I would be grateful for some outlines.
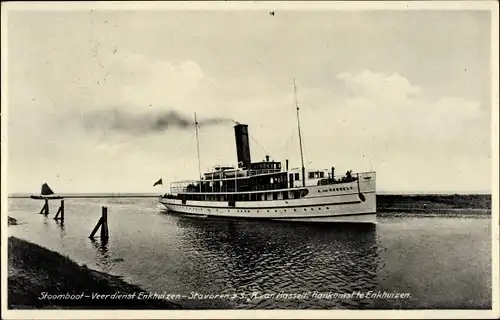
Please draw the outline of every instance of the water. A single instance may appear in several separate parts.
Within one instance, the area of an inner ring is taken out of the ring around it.
[[[51,202],[51,215],[47,218],[38,214],[43,202],[27,199],[9,199],[9,215],[21,224],[8,227],[9,235],[25,239],[66,255],[80,264],[85,264],[91,268],[123,277],[125,281],[138,285],[148,291],[179,294],[190,296],[195,292],[202,294],[243,294],[237,298],[195,299],[183,299],[181,303],[190,308],[284,308],[291,309],[314,308],[318,309],[399,308],[491,308],[491,216],[450,218],[421,218],[417,217],[379,218],[377,225],[358,225],[308,224],[195,219],[166,214],[156,199],[137,198],[121,199],[66,199],[64,226],[52,219],[58,206],[58,201]],[[108,206],[110,242],[92,241],[87,238],[100,216],[102,205]],[[376,291],[410,293],[411,297],[403,299],[361,298],[357,296],[312,296],[314,292],[335,294]],[[279,293],[294,294],[308,294],[307,298],[277,297]]]

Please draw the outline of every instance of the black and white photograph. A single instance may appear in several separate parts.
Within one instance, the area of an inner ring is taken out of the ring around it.
[[[330,318],[446,318],[499,318],[498,169],[498,1],[386,2],[61,2],[8,2],[2,4],[2,86],[1,135],[2,187],[2,318],[9,319],[72,318]]]

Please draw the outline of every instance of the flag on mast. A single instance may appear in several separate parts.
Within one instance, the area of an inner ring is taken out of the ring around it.
[[[156,182],[154,183],[153,187],[157,186],[158,185],[163,185],[162,180],[162,178],[161,178]]]

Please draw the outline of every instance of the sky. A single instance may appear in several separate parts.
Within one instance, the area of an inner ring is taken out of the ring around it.
[[[200,121],[199,136],[201,169],[206,172],[215,164],[236,164],[235,138],[231,119],[249,125],[252,161],[260,161],[268,154],[279,162],[289,158],[291,167],[299,167],[300,163],[293,81],[296,80],[306,167],[322,169],[335,166],[336,172],[376,170],[377,189],[382,192],[491,192],[491,130],[491,17],[488,11],[401,10],[391,11],[284,10],[266,10],[141,10],[131,11],[103,10],[55,11],[19,10],[9,12],[7,24],[8,192],[39,192],[42,183],[47,182],[55,192],[167,192],[171,181],[197,178],[199,174],[194,126],[188,125],[195,113]],[[156,118],[165,116],[169,126],[159,126]],[[152,186],[161,176],[165,186]]]

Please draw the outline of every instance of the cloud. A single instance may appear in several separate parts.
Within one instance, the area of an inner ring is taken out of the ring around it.
[[[399,138],[407,141],[433,139],[448,141],[455,138],[466,130],[477,129],[486,122],[490,114],[477,102],[455,97],[433,97],[428,95],[419,87],[413,84],[406,78],[398,74],[391,75],[366,70],[356,74],[342,73],[336,76],[343,83],[339,92],[341,96],[339,101],[341,105],[337,107],[338,113],[341,117],[352,118],[355,114],[353,121],[358,126],[369,131],[375,138],[393,140]],[[479,130],[489,134],[489,131]]]
[[[391,75],[365,70],[357,74],[353,74],[346,72],[338,74],[337,78],[343,81],[345,85],[350,91],[351,95],[356,96],[362,96],[368,99],[374,99],[379,102],[390,103],[403,103],[412,97],[420,93],[421,89],[416,86],[411,84],[407,79],[396,73]]]
[[[146,108],[150,109],[159,108],[168,105],[182,107],[186,101],[206,84],[210,82],[210,78],[206,76],[201,68],[196,62],[188,60],[175,63],[169,61],[156,59],[143,55],[128,53],[106,53],[95,59],[94,67],[95,71],[84,79],[82,84],[88,88],[89,94],[93,94],[93,104],[97,107],[119,106],[130,109],[130,112],[141,112]]]

